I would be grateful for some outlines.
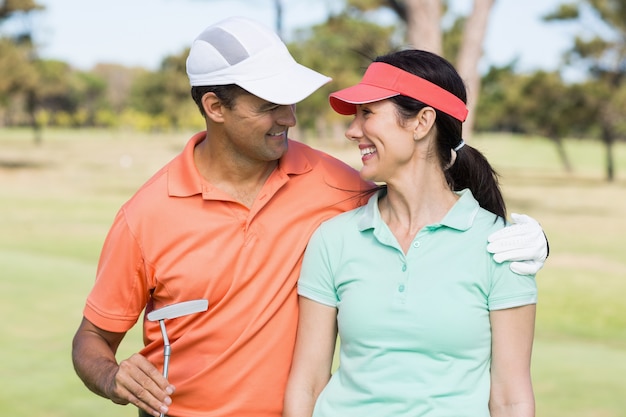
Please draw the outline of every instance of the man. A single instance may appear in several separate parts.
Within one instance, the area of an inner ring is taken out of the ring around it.
[[[84,318],[73,340],[73,361],[77,373],[91,391],[120,404],[132,403],[140,408],[140,415],[198,416],[279,417],[295,339],[297,319],[296,283],[304,250],[312,232],[324,220],[366,202],[365,191],[371,187],[351,168],[330,156],[287,138],[287,130],[296,124],[295,105],[331,79],[296,63],[278,37],[270,30],[251,20],[231,17],[204,30],[193,43],[186,63],[193,97],[206,121],[206,131],[193,136],[181,154],[156,173],[119,211],[103,246],[95,284],[84,308]],[[196,299],[208,299],[208,311],[166,321],[173,354],[168,378],[163,378],[163,343],[158,324],[143,318],[145,348],[118,364],[114,355],[121,340],[142,314],[169,305]],[[530,264],[514,263],[535,272],[545,261],[546,243],[539,224],[527,218],[525,224],[508,227],[512,239],[496,239],[495,248],[505,248],[499,259],[530,259]]]

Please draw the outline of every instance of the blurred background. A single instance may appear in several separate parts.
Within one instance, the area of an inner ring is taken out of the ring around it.
[[[527,213],[540,221],[551,242],[551,256],[537,278],[540,292],[533,369],[538,417],[626,417],[626,85],[626,0],[240,0],[38,0],[0,0],[0,317],[0,377],[0,413],[15,417],[137,415],[133,407],[120,407],[89,392],[74,373],[70,358],[70,341],[80,321],[84,300],[93,282],[100,248],[117,209],[159,168],[179,152],[191,134],[205,126],[190,96],[184,64],[190,43],[206,26],[233,14],[258,19],[277,31],[298,61],[333,77],[333,81],[298,105],[298,124],[290,136],[334,155],[359,168],[359,154],[343,137],[348,118],[337,116],[327,105],[327,93],[358,81],[369,62],[378,55],[409,46],[439,52],[455,65],[468,85],[470,117],[463,128],[466,141],[486,154],[500,174],[509,212]],[[124,342],[118,356],[122,360],[141,346],[141,329],[134,329]]]

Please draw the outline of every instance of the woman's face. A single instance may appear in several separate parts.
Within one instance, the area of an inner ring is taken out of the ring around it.
[[[413,138],[413,124],[409,122],[401,124],[395,106],[389,99],[356,106],[356,114],[345,134],[348,139],[357,143],[360,150],[363,166],[360,172],[363,179],[373,181],[387,183],[402,170],[407,167],[414,155],[415,149],[415,142]]]

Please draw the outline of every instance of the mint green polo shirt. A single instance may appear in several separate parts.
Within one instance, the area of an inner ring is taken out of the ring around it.
[[[504,226],[502,219],[480,207],[469,190],[462,190],[458,200],[441,222],[424,227],[416,236],[407,254],[403,253],[394,236],[381,218],[377,202],[381,191],[371,197],[368,204],[324,222],[313,235],[306,250],[298,286],[299,294],[320,303],[337,308],[340,343],[340,365],[319,397],[315,407],[314,417],[417,417],[489,417],[491,337],[489,311],[536,303],[537,291],[534,276],[521,276],[511,272],[508,263],[496,264],[486,249],[488,235]]]

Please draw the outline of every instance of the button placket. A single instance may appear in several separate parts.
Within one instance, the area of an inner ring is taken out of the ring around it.
[[[396,296],[396,300],[401,303],[404,304],[406,300],[406,295],[407,285],[409,273],[409,269],[407,264],[407,260],[405,256],[402,256],[401,263],[402,261],[401,268],[402,273],[400,279],[396,283],[395,289],[394,291]]]

